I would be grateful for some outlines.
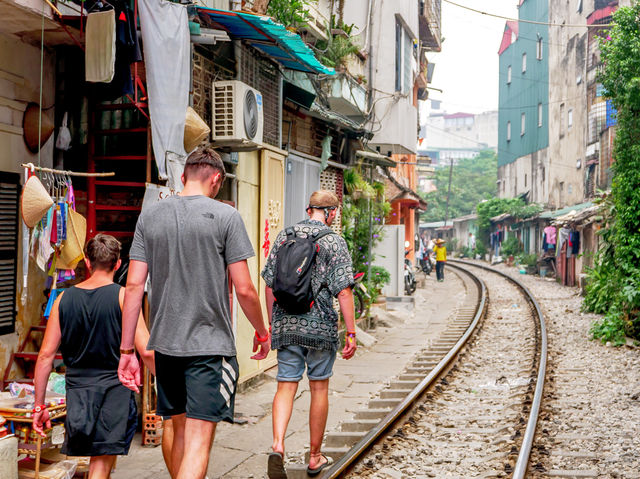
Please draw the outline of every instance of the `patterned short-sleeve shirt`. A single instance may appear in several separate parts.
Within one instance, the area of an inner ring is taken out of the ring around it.
[[[276,349],[289,345],[300,345],[311,349],[336,350],[338,346],[338,315],[333,306],[333,300],[341,291],[354,285],[352,262],[345,240],[337,234],[329,234],[317,240],[320,249],[311,273],[311,283],[315,301],[310,312],[302,315],[290,315],[274,303],[272,319],[272,348]],[[283,230],[277,237],[261,275],[269,288],[273,285],[277,252],[286,239],[286,234]],[[297,236],[305,237],[330,228],[318,220],[305,220],[293,226]]]

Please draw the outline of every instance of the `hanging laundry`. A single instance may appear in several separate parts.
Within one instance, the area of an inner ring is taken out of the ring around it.
[[[580,248],[580,234],[579,232],[574,230],[575,231],[571,231],[569,241],[570,241],[569,246],[571,247],[571,251],[573,255],[575,255],[579,254]]]
[[[140,0],[138,4],[144,52],[154,155],[160,178],[166,180],[166,153],[170,151],[180,155],[185,155],[184,144],[185,119],[189,94],[191,49],[187,10],[186,6],[164,0]]]
[[[548,226],[543,229],[545,236],[546,234],[547,242],[549,245],[553,245],[555,247],[557,239],[557,231],[555,226]]]
[[[565,227],[561,227],[558,233],[558,242],[557,249],[558,255],[560,252],[565,242],[569,240],[570,229]]]
[[[122,0],[111,0],[110,5],[113,9],[116,20],[115,27],[116,52],[115,57],[115,68],[114,76],[111,82],[104,84],[99,84],[95,86],[95,92],[98,97],[103,100],[115,100],[123,96],[134,94],[134,87],[131,74],[131,63],[141,61],[142,57],[133,13],[129,5]]]
[[[89,82],[101,82],[108,83],[113,80],[115,72],[116,48],[116,32],[115,11],[112,9],[108,11],[91,13],[87,16],[86,29],[85,66],[85,79]]]

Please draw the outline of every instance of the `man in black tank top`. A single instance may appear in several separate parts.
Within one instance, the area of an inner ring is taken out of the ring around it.
[[[55,302],[50,315],[35,371],[35,404],[33,420],[33,429],[44,436],[44,429],[52,427],[45,406],[45,392],[56,351],[60,348],[66,368],[66,392],[67,414],[65,422],[66,435],[61,453],[73,456],[91,456],[89,479],[108,479],[117,455],[127,455],[136,427],[137,415],[134,393],[120,383],[117,372],[120,355],[119,347],[122,329],[122,307],[125,290],[113,282],[114,273],[120,266],[120,244],[113,236],[98,234],[87,244],[85,261],[90,278],[64,291]],[[148,367],[155,373],[153,352],[146,349],[149,333],[140,314],[136,331],[135,345]]]

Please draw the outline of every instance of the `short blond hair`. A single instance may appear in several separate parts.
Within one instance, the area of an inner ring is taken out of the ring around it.
[[[334,192],[327,190],[319,190],[314,192],[311,196],[309,200],[309,207],[314,208],[339,207],[339,200],[337,196]]]

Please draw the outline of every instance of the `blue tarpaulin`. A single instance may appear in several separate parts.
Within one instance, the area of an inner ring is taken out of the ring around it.
[[[318,61],[312,51],[302,40],[300,36],[287,30],[283,25],[275,22],[269,17],[238,12],[204,7],[198,7],[199,16],[207,25],[226,31],[232,39],[242,39],[252,46],[260,50],[286,68],[299,71],[331,75],[335,73],[333,69],[325,66]]]

